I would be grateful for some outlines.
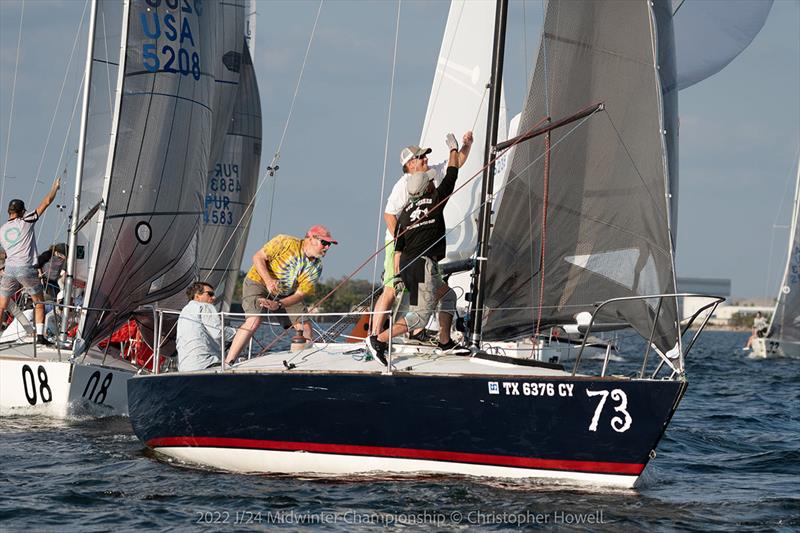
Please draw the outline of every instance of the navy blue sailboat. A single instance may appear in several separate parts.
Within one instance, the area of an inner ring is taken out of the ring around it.
[[[138,437],[151,449],[179,460],[233,471],[336,474],[430,472],[517,478],[546,478],[631,487],[645,469],[686,389],[684,357],[695,340],[684,346],[676,296],[670,194],[677,181],[677,95],[670,1],[584,2],[552,1],[548,4],[540,52],[519,127],[522,136],[496,144],[507,1],[498,2],[486,158],[488,164],[508,146],[516,146],[494,225],[490,233],[492,202],[485,202],[480,220],[475,279],[469,339],[474,348],[471,356],[417,353],[393,354],[389,369],[356,355],[353,345],[324,344],[298,353],[274,352],[225,370],[134,377],[128,387],[131,420]],[[584,373],[579,356],[573,368],[482,352],[482,342],[531,336],[542,328],[575,322],[577,313],[592,313],[592,322],[582,330],[629,327],[645,338],[640,370],[633,376],[608,376],[608,358],[596,373]],[[493,165],[489,165],[481,198],[492,189]]]

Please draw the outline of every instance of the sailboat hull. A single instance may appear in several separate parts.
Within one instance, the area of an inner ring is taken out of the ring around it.
[[[686,382],[573,377],[489,376],[347,373],[280,373],[259,372],[137,376],[128,383],[130,418],[137,436],[152,449],[179,460],[239,472],[278,473],[355,474],[379,471],[394,473],[425,472],[520,478],[553,478],[626,487],[632,486],[645,468],[685,390]]]
[[[40,349],[38,356],[34,358],[28,351],[32,351],[31,345],[24,345],[19,348],[5,350],[11,354],[0,353],[0,415],[28,415],[33,414],[64,418],[74,416],[106,417],[127,415],[127,382],[133,374],[132,370],[111,367],[98,364],[83,364],[68,361],[68,354],[64,353],[59,361],[57,351],[50,349]]]
[[[800,358],[800,343],[768,338],[758,338],[753,342],[752,353],[753,357],[769,358],[770,357],[777,357]]]

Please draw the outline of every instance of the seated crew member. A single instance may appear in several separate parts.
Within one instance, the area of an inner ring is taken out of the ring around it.
[[[236,330],[230,327],[221,328],[222,321],[219,313],[214,306],[215,298],[214,287],[207,283],[201,282],[195,282],[185,291],[189,301],[180,313],[177,323],[176,344],[178,355],[178,371],[185,371],[200,370],[221,365],[221,334],[226,342],[230,342],[234,337]]]

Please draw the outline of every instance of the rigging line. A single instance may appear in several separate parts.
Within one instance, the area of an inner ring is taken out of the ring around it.
[[[3,167],[2,186],[0,186],[0,199],[4,199],[4,194],[6,182],[8,158],[13,120],[13,115],[15,99],[16,86],[18,74],[19,61],[21,46],[22,28],[24,16],[25,4],[25,0],[23,0],[21,6],[18,34],[16,56],[14,73],[12,85],[12,90],[6,143]]]
[[[487,85],[484,89],[482,97],[476,112],[472,127],[470,131],[474,131],[476,127],[478,121],[483,114],[482,112],[482,108],[485,98],[489,91],[489,87]]]
[[[636,174],[639,178],[645,190],[653,203],[654,207],[660,204],[653,196],[651,191],[636,164],[631,153],[630,152],[620,133],[610,115],[604,107],[603,111],[615,133],[618,140],[629,160]],[[669,220],[661,220],[665,227],[669,227]],[[669,189],[664,192],[669,194]],[[667,212],[670,211],[668,207]]]
[[[389,138],[391,129],[391,122],[395,79],[397,59],[397,54],[399,38],[400,16],[402,0],[398,0],[397,5],[396,28],[392,63],[392,67],[387,115],[387,120],[384,151],[383,166],[383,171],[381,179],[380,195],[378,199],[378,204],[379,210],[377,218],[377,227],[375,243],[376,249],[380,243],[381,231],[383,227],[382,221],[383,201],[386,185],[386,179],[388,159]],[[377,276],[378,256],[376,255],[373,262],[372,284],[375,285]],[[370,309],[372,309],[374,304],[372,296],[370,299]]]
[[[66,84],[80,35],[82,35],[82,27],[89,1],[86,0],[77,30],[75,36],[62,82],[53,114],[50,122],[49,129],[42,152],[38,167],[34,176],[34,184],[29,197],[28,203],[30,204],[33,200],[37,186],[40,182],[40,174],[48,148],[50,140]],[[80,98],[80,91],[77,97]],[[58,169],[61,166],[59,161]]]
[[[79,91],[75,100],[65,136],[58,162],[59,162],[59,169],[61,164],[64,159],[64,155],[74,119],[78,105],[81,100]],[[48,214],[49,210],[46,210],[41,218],[41,223],[43,226]],[[81,78],[80,86],[82,86],[85,78],[85,72]],[[73,214],[73,216],[78,216],[78,214]],[[64,185],[62,181],[62,188]]]
[[[525,136],[534,131],[548,119],[544,117],[526,133],[516,137],[514,142],[499,150],[487,164],[480,168],[460,186],[454,189],[452,193],[430,208],[429,212],[435,210],[469,183],[483,173],[483,169],[493,164],[515,146],[527,139]],[[354,276],[376,256],[385,250],[389,243],[388,242],[374,252],[348,275],[343,277],[341,281],[322,298],[311,307],[319,307],[348,281]],[[568,131],[552,146],[551,150],[567,139],[597,111],[593,112],[584,117]],[[543,154],[533,160],[500,188],[498,192],[503,190],[520,177],[532,166],[538,162],[545,155]],[[467,214],[461,222],[468,220],[475,212],[481,209],[486,200],[484,198],[474,209]],[[458,226],[455,226],[445,233],[445,237]],[[428,249],[424,250],[423,254],[433,246],[432,244]],[[398,236],[405,234],[408,228]]]
[[[469,184],[473,180],[482,174],[484,169],[495,162],[512,148],[524,140],[523,136],[518,136],[516,141],[497,152],[494,158],[485,165],[477,170],[473,175],[438,203],[430,208],[429,212],[435,211],[441,205],[458,192]],[[385,250],[389,243],[387,242],[372,254],[352,272],[346,276],[324,297],[315,303],[313,307],[318,307],[331,296],[375,257]],[[482,200],[473,210],[466,214],[461,222],[465,221],[483,206],[486,200]],[[542,119],[539,123],[535,124],[531,132],[540,126],[547,119]],[[441,239],[437,239],[437,241],[419,255],[421,255],[426,252]],[[446,232],[444,238],[458,226],[455,226]],[[408,230],[408,228],[398,236],[405,234]],[[561,140],[569,136],[573,129]],[[360,303],[362,304],[368,299],[366,298]],[[538,159],[530,163],[533,165]],[[509,182],[499,190],[502,190]]]
[[[549,131],[545,134],[544,145],[544,153],[543,184],[542,213],[541,220],[542,226],[541,230],[539,264],[539,299],[538,303],[539,309],[536,323],[535,334],[539,336],[542,316],[542,307],[544,300],[545,260],[546,245],[547,225],[547,217],[549,190],[551,154],[550,144],[551,140],[551,132]]]
[[[246,231],[237,231],[242,227],[248,227],[252,220],[253,208],[253,199],[246,205],[243,213],[237,222],[214,262],[211,266],[204,281],[208,281],[213,270],[216,269],[219,262],[235,235],[236,241],[235,245],[228,253],[228,260],[225,266],[226,272],[230,267],[234,258],[234,252],[239,246],[246,235]]]
[[[277,171],[277,164],[280,157],[280,152],[288,130],[296,100],[303,77],[316,30],[322,7],[324,0],[320,0],[318,8],[302,64],[290,105],[289,111],[279,143],[269,167],[273,168]],[[271,225],[273,213],[272,208],[274,204],[274,197],[275,193],[274,189],[277,185],[277,180],[274,178],[273,198],[271,203],[266,237],[271,233]]]

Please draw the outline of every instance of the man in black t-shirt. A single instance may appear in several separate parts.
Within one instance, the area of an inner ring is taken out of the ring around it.
[[[383,363],[388,364],[385,356],[389,337],[401,335],[412,329],[424,327],[440,301],[444,320],[440,320],[439,347],[444,350],[452,350],[456,345],[450,338],[450,329],[456,302],[455,294],[442,279],[439,271],[438,262],[445,257],[446,250],[444,208],[454,189],[458,174],[458,145],[454,135],[448,134],[447,141],[450,153],[445,177],[437,189],[428,173],[419,172],[411,174],[406,182],[410,200],[399,214],[395,237],[395,291],[403,296],[398,319],[390,332],[386,330],[367,339],[367,349]],[[409,292],[403,293],[405,287]]]

